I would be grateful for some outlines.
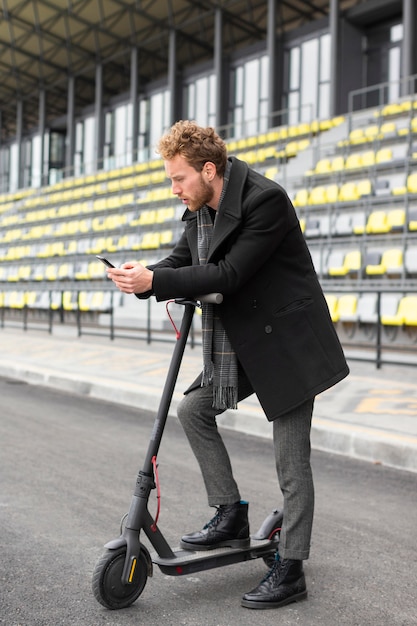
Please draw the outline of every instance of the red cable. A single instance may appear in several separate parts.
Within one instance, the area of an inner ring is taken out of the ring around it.
[[[176,300],[168,300],[166,304],[166,311],[172,325],[175,331],[177,340],[179,339],[181,335],[169,311],[169,305],[176,302],[174,301]]]
[[[154,469],[155,482],[157,490],[157,510],[154,522],[151,526],[151,528],[152,532],[156,532],[157,528],[157,522],[159,517],[160,511],[160,487],[157,462],[157,457],[153,455],[152,459],[153,471]]]

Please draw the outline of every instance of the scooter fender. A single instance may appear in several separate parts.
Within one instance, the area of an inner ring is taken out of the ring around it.
[[[260,540],[271,539],[275,534],[280,532],[282,524],[283,518],[283,511],[277,510],[279,509],[274,509],[271,514],[266,517],[256,534],[252,535],[253,539]]]
[[[123,535],[106,543],[104,547],[109,550],[116,550],[123,547],[127,547],[127,541],[124,535]],[[147,548],[144,544],[140,543],[140,551],[144,556],[146,561],[147,567],[147,571],[148,577],[153,577],[153,563],[149,552]]]

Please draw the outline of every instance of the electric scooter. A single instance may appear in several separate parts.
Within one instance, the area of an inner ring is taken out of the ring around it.
[[[256,534],[251,535],[249,547],[242,548],[219,548],[203,551],[194,551],[177,548],[171,548],[157,525],[158,511],[154,520],[148,509],[148,503],[151,492],[155,488],[159,489],[156,460],[168,414],[176,382],[196,307],[203,301],[220,304],[223,298],[221,294],[210,294],[194,300],[178,299],[173,301],[184,306],[180,329],[177,333],[177,338],[143,466],[138,473],[129,511],[122,520],[120,536],[108,542],[105,546],[105,551],[95,566],[92,582],[93,593],[98,602],[109,609],[120,609],[128,607],[136,601],[144,590],[148,578],[153,576],[153,565],[157,565],[165,575],[179,576],[259,558],[263,558],[266,565],[271,566],[278,546],[283,514],[276,508],[264,521]],[[146,535],[155,552],[150,553],[148,549],[141,541],[141,532]]]

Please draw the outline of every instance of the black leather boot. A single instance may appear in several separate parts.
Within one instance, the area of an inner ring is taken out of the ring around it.
[[[248,502],[239,502],[231,505],[222,505],[217,508],[217,512],[213,519],[208,522],[201,531],[189,534],[183,536],[180,542],[180,547],[189,550],[208,550],[221,547],[244,548],[250,545],[248,514]]]
[[[307,597],[307,593],[302,561],[286,559],[281,561],[278,556],[275,562],[267,576],[261,582],[258,587],[243,596],[241,603],[242,607],[261,609],[277,608],[302,599]]]

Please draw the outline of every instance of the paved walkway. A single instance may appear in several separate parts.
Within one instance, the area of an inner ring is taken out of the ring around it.
[[[55,326],[53,336],[44,331],[6,328],[0,329],[0,375],[34,384],[46,385],[68,391],[154,411],[158,408],[160,395],[174,344],[156,342],[149,345],[137,339],[116,338],[113,342],[107,336],[83,335],[80,339],[73,328]],[[417,367],[385,365],[378,371],[374,364],[350,361],[351,375],[333,388],[320,395],[316,400],[312,432],[312,444],[314,448],[342,454],[411,471],[417,472]],[[258,436],[271,437],[271,426],[263,415],[255,396],[240,404],[238,411],[228,411],[218,420],[222,426]],[[187,347],[171,408],[173,415],[183,389],[194,379],[201,367],[201,347]]]

